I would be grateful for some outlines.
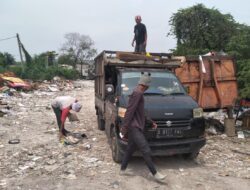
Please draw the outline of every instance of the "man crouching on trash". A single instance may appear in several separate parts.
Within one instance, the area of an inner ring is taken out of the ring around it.
[[[70,111],[72,110],[76,112],[78,112],[80,111],[82,106],[81,105],[76,98],[69,96],[60,96],[58,97],[57,97],[53,100],[51,105],[56,116],[57,122],[59,129],[59,135],[60,141],[64,139],[67,135],[69,132],[64,127],[65,122],[67,117],[71,114]]]
[[[166,176],[156,171],[156,169],[151,157],[151,151],[147,141],[143,133],[146,119],[144,113],[144,99],[143,94],[148,88],[150,84],[151,80],[150,73],[142,74],[137,86],[133,91],[129,99],[129,101],[125,115],[124,121],[122,125],[121,130],[122,135],[128,135],[128,144],[127,149],[123,158],[121,166],[120,175],[131,175],[133,174],[126,170],[127,166],[130,158],[134,152],[137,147],[141,153],[146,163],[146,164],[153,176],[156,181],[162,182]],[[157,128],[157,124],[153,122],[152,125],[153,128]]]

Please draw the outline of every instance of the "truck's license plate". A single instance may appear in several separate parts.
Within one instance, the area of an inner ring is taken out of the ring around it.
[[[171,137],[182,137],[183,135],[183,130],[181,129],[157,129],[156,137],[158,138]]]

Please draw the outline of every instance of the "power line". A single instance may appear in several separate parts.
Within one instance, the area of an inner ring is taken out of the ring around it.
[[[3,41],[15,38],[17,37],[15,36],[11,37],[9,37],[4,39],[0,39],[0,41]]]

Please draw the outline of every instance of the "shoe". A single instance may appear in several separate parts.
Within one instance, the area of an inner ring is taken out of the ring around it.
[[[59,138],[59,142],[64,145],[65,143],[65,136],[60,136]]]
[[[128,169],[124,170],[120,170],[119,174],[122,176],[133,176],[134,175],[132,171]]]
[[[166,178],[166,175],[164,175],[159,172],[158,172],[154,175],[154,179],[158,182],[159,182],[163,183],[165,178]]]
[[[70,142],[66,136],[62,135],[63,136],[60,136],[59,140],[62,145],[69,145],[73,144]]]

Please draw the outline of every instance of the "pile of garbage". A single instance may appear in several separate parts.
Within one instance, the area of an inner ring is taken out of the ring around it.
[[[6,72],[2,74],[0,74],[0,117],[4,117],[3,116],[10,113],[12,108],[11,103],[10,97],[19,97],[24,98],[30,96],[34,93],[41,96],[44,95],[49,95],[49,93],[63,91],[69,91],[75,88],[81,88],[85,86],[80,82],[78,81],[65,80],[57,76],[54,77],[53,80],[49,81],[46,80],[37,82],[37,81],[26,80],[16,77],[14,73],[10,72]]]
[[[249,112],[250,114],[250,110],[248,109],[245,110],[245,112],[238,114],[240,115],[234,114],[232,120],[231,118],[232,126],[232,131],[231,135],[229,135],[227,134],[225,121],[228,119],[227,111],[222,109],[219,110],[215,112],[205,112],[204,115],[206,127],[206,133],[209,135],[223,135],[232,136],[230,137],[236,136],[239,138],[249,138],[250,136],[250,129],[244,121],[245,116],[241,116],[244,115],[245,115]]]
[[[9,89],[24,90],[29,90],[31,89],[31,85],[28,82],[21,79],[15,76],[16,75],[12,72],[6,72],[2,74],[0,74],[0,92],[8,92],[11,90]]]
[[[21,91],[28,91],[32,89],[32,88],[31,84],[27,81],[21,79],[15,76],[15,74],[11,72],[4,72],[6,73],[0,74],[0,117],[2,117],[6,114],[10,113],[11,111],[11,106],[6,100],[11,96],[17,96],[21,95],[18,93]]]

